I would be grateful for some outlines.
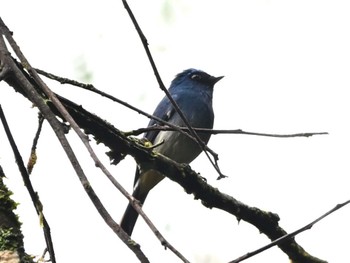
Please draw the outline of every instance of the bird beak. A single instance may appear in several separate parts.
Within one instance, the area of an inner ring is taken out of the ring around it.
[[[223,78],[224,78],[224,76],[220,76],[218,77],[212,77],[212,81],[213,85],[217,83],[217,82]]]

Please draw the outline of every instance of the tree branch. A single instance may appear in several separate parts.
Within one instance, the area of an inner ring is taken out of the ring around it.
[[[275,240],[269,244],[258,249],[252,252],[246,254],[234,260],[229,262],[230,263],[237,263],[249,258],[266,250],[272,247],[280,244],[286,240],[293,238],[300,233],[310,229],[317,223],[332,213],[336,211],[344,206],[349,204],[350,200],[347,201],[343,203],[339,204],[338,204],[333,208],[315,220],[303,227],[295,231],[285,235]],[[310,257],[310,258],[302,262],[308,263],[306,262],[315,262],[315,260],[319,260],[312,257]]]
[[[37,154],[36,150],[38,142],[41,132],[44,119],[44,118],[40,112],[39,111],[38,118],[38,126],[37,131],[33,140],[33,144],[32,144],[30,156],[27,165],[27,170],[29,175],[31,174],[37,159]]]
[[[273,134],[263,133],[249,132],[238,129],[232,130],[234,129],[226,130],[211,129],[199,128],[193,128],[196,132],[203,133],[209,133],[213,135],[222,134],[234,134],[253,135],[257,136],[274,137],[281,138],[302,137],[310,137],[316,135],[328,135],[328,132],[318,132],[306,133],[284,134]],[[127,132],[124,134],[128,136],[135,135],[133,136],[139,135],[146,132],[155,130],[164,131],[173,131],[175,130],[171,127],[156,125],[154,126],[145,128],[141,128]],[[188,132],[188,128],[182,127],[178,127],[183,131]]]

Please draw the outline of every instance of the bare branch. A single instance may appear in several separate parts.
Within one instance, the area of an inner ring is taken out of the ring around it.
[[[37,153],[36,151],[37,145],[41,131],[44,119],[41,113],[39,111],[38,118],[38,126],[37,131],[33,140],[33,144],[32,144],[30,156],[27,165],[27,170],[29,175],[30,175],[36,162],[37,158]]]
[[[347,201],[343,203],[339,204],[338,204],[333,208],[315,220],[303,227],[295,231],[285,235],[275,240],[269,244],[258,249],[252,252],[250,252],[234,260],[229,262],[230,263],[237,263],[249,258],[266,250],[276,245],[280,244],[286,240],[293,238],[300,233],[310,229],[317,223],[332,213],[338,210],[346,205],[350,203],[350,200]],[[309,262],[319,262],[314,257],[310,257],[310,259],[306,259],[302,262],[308,263]]]
[[[316,135],[328,135],[328,133],[326,132],[301,133],[291,134],[273,134],[263,133],[249,132],[241,130],[242,129],[228,130],[209,129],[201,128],[193,128],[196,132],[203,133],[209,133],[213,135],[222,134],[233,134],[254,135],[259,136],[274,137],[281,138],[302,137],[310,137]],[[171,127],[156,125],[154,126],[145,128],[141,128],[127,132],[124,134],[127,136],[135,135],[139,135],[146,132],[154,130],[169,131],[173,131],[175,130]],[[188,132],[188,128],[182,127],[177,127],[179,128],[183,131],[184,131]]]

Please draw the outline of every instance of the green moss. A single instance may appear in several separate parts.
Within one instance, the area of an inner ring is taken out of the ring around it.
[[[14,230],[13,228],[9,228],[1,227],[0,230],[0,251],[10,250],[13,251],[17,249],[17,244],[16,239],[17,241],[17,236],[14,232]]]
[[[17,207],[18,204],[11,199],[13,193],[4,185],[3,180],[5,176],[0,165],[0,251],[16,251],[21,259],[21,262],[33,262],[29,258],[27,254],[25,254],[23,242],[23,236],[21,230],[21,224],[19,220],[17,215],[13,212]]]

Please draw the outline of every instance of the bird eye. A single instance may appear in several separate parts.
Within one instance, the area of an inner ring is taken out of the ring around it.
[[[197,74],[193,74],[191,77],[191,79],[196,80],[200,80],[202,77],[201,76]]]

